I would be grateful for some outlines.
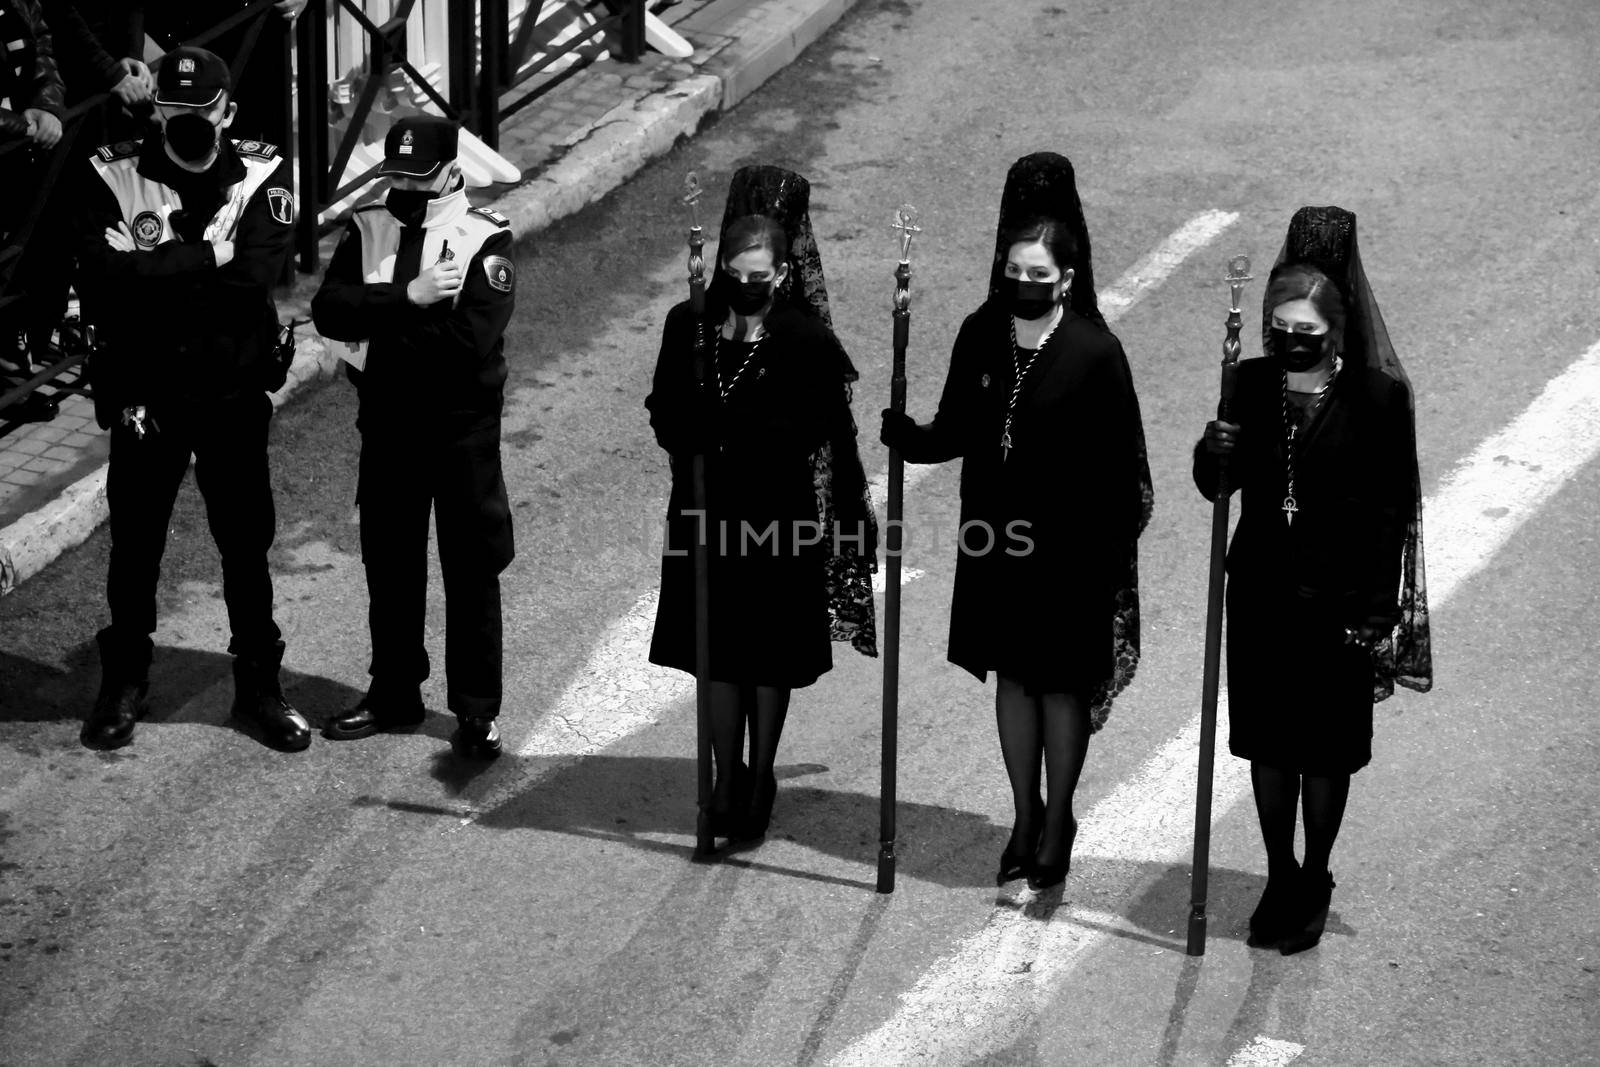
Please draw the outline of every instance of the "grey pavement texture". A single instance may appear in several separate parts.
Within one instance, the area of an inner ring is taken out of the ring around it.
[[[580,71],[508,121],[502,132],[501,153],[521,167],[525,179],[513,188],[498,185],[473,192],[474,203],[491,204],[508,217],[521,241],[604,196],[714,115],[738,103],[795,57],[848,10],[854,0],[704,0],[668,10],[667,21],[697,48],[694,55],[678,62],[650,51],[636,65],[604,60]],[[0,440],[0,595],[4,595],[88,535],[108,517],[104,488],[107,447],[87,401],[76,396],[66,401],[57,420],[24,428]],[[303,332],[288,380],[273,398],[279,407],[306,381],[338,372],[339,359],[312,331]],[[307,318],[318,275],[304,275],[278,300],[281,318]]]
[[[638,690],[633,726],[574,719],[596,745],[581,759],[532,744],[579,711],[597,673],[636,684],[620,659],[592,663],[656,586],[668,471],[642,410],[665,312],[685,295],[681,180],[696,169],[713,202],[739,164],[777,162],[806,174],[838,334],[863,374],[854,399],[869,471],[885,464],[874,428],[888,397],[894,206],[909,199],[923,211],[915,264],[909,409],[922,419],[935,410],[955,329],[983,296],[1005,168],[1022,153],[1052,147],[1074,159],[1103,286],[1200,211],[1233,210],[1240,219],[1116,322],[1140,391],[1157,500],[1141,549],[1144,661],[1092,748],[1076,802],[1082,815],[1137,776],[1197,708],[1210,508],[1189,483],[1189,449],[1213,410],[1229,255],[1270,262],[1295,207],[1334,202],[1360,213],[1364,263],[1416,389],[1425,492],[1600,339],[1600,311],[1586,299],[1600,269],[1600,90],[1593,77],[1600,13],[1583,0],[1280,5],[863,0],[828,35],[743,102],[612,192],[521,245],[504,452],[520,554],[506,576],[508,756],[478,774],[450,760],[442,677],[424,687],[432,715],[419,733],[275,754],[228,725],[227,619],[197,493],[181,493],[164,577],[151,712],[128,749],[101,755],[78,747],[78,724],[94,693],[107,537],[101,530],[0,601],[0,1060],[32,1064],[827,1064],[894,1016],[942,959],[1022,902],[1039,919],[1090,900],[1124,855],[1080,854],[1060,899],[994,890],[993,868],[1010,826],[1009,795],[994,736],[991,690],[944,662],[958,503],[956,466],[936,468],[907,497],[909,567],[902,646],[899,888],[875,896],[879,663],[837,648],[834,671],[796,697],[779,758],[782,781],[770,842],[720,866],[689,864],[694,819],[693,700]],[[1211,944],[1201,962],[1182,955],[1188,857],[1141,861],[1133,904],[1100,920],[1095,945],[1003,1019],[970,1012],[962,1039],[942,1049],[912,1036],[883,1063],[1222,1065],[1258,1037],[1295,1044],[1298,1064],[1593,1064],[1600,1031],[1600,761],[1594,729],[1598,467],[1591,461],[1434,616],[1437,688],[1379,706],[1374,763],[1355,778],[1327,938],[1292,960],[1242,944],[1266,868],[1248,799],[1218,816],[1213,841]],[[366,684],[365,590],[353,513],[353,394],[344,382],[315,380],[278,415],[272,447],[281,528],[272,559],[292,699],[317,721],[354,701]],[[434,578],[428,644],[442,653],[442,603]]]

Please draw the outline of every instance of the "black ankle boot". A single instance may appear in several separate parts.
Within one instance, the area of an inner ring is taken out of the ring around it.
[[[144,699],[148,690],[148,682],[143,680],[137,682],[121,680],[111,674],[105,674],[96,701],[80,732],[80,742],[87,747],[106,750],[120,748],[131,741],[137,721],[145,711]]]
[[[1300,868],[1297,862],[1291,869],[1274,876],[1270,874],[1259,903],[1249,919],[1249,935],[1245,941],[1250,947],[1265,948],[1276,947],[1290,930],[1289,925],[1293,918],[1294,906],[1298,899]]]
[[[1302,871],[1298,883],[1298,889],[1289,920],[1288,929],[1279,945],[1282,955],[1290,955],[1310,949],[1318,944],[1324,931],[1331,902],[1331,894],[1336,885],[1329,870],[1316,871]]]
[[[258,657],[236,656],[233,663],[235,691],[231,714],[258,727],[263,741],[270,746],[285,751],[302,751],[309,747],[311,734],[309,725],[302,715],[285,700],[279,677],[285,644],[280,640]]]

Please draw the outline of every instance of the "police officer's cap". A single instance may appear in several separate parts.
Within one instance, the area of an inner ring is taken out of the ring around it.
[[[224,93],[231,91],[231,76],[227,62],[204,48],[184,45],[173,49],[162,57],[156,78],[156,104],[207,108],[215,104]]]
[[[436,175],[441,167],[455,160],[458,147],[458,126],[453,120],[429,115],[416,115],[400,119],[392,125],[385,139],[385,157],[378,171],[380,176],[427,179]]]

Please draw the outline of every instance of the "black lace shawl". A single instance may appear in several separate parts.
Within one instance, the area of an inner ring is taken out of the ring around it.
[[[828,439],[811,458],[819,513],[830,551],[825,565],[831,639],[847,643],[866,656],[877,656],[875,613],[871,576],[877,569],[878,527],[857,445],[857,427],[851,411],[852,384],[860,376],[840,346],[840,391],[838,408],[830,414]],[[732,222],[747,215],[763,215],[781,224],[788,238],[788,273],[775,299],[814,317],[831,329],[831,317],[820,256],[809,218],[809,182],[798,174],[776,166],[754,165],[740,168],[732,177],[718,244],[718,259],[707,292],[708,328],[716,329],[726,316],[731,283],[719,266],[722,240]]]
[[[1039,152],[1017,159],[1008,172],[997,225],[996,246],[989,284],[989,302],[1002,300],[1008,249],[1005,236],[1008,231],[1034,217],[1047,217],[1068,226],[1079,248],[1078,260],[1070,265],[1074,272],[1069,301],[1076,314],[1106,328],[1104,317],[1099,310],[1092,266],[1091,244],[1070,160],[1055,152]],[[1113,609],[1113,675],[1091,696],[1090,709],[1091,730],[1100,730],[1109,716],[1113,700],[1132,682],[1140,657],[1140,612],[1137,565],[1137,543],[1132,540],[1127,558],[1120,564]],[[1153,490],[1141,418],[1136,439],[1140,510],[1134,538],[1143,533],[1153,512]]]
[[[1304,207],[1295,213],[1276,263],[1299,261],[1316,266],[1339,286],[1345,299],[1347,313],[1342,358],[1374,368],[1405,387],[1412,416],[1413,435],[1408,454],[1393,457],[1393,461],[1411,468],[1416,511],[1408,522],[1402,558],[1399,623],[1375,648],[1375,701],[1391,696],[1397,683],[1423,693],[1432,687],[1431,637],[1424,565],[1422,495],[1415,437],[1415,402],[1408,377],[1395,353],[1362,266],[1358,250],[1356,216],[1340,207]],[[1263,350],[1269,345],[1272,309],[1263,302]]]

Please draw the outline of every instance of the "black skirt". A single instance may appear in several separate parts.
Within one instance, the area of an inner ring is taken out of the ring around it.
[[[1346,642],[1341,611],[1281,587],[1258,589],[1230,580],[1227,591],[1227,644],[1229,747],[1232,755],[1281,770],[1315,776],[1334,776],[1354,773],[1370,762],[1373,731],[1374,676],[1371,652]]]

